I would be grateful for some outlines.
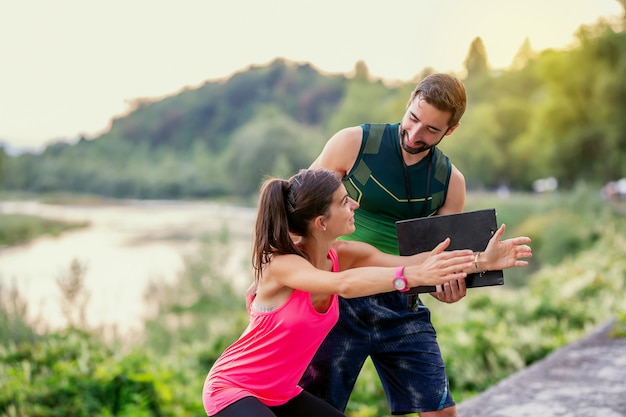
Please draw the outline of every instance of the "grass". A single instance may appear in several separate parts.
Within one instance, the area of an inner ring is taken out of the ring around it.
[[[80,222],[68,222],[43,218],[42,217],[18,214],[0,214],[0,247],[14,246],[24,244],[40,236],[46,235],[57,236],[66,231],[79,228],[85,227],[88,223]]]

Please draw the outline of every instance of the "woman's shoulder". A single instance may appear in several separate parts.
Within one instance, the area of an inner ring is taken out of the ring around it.
[[[289,271],[296,267],[301,268],[306,264],[311,265],[306,259],[299,255],[295,254],[274,254],[269,262],[265,265],[264,272],[264,276],[285,271]]]
[[[336,240],[331,248],[337,253],[338,261],[339,259],[340,270],[349,269],[358,262],[371,255],[375,251],[374,247],[364,242],[344,240]]]
[[[341,240],[337,239],[330,248],[334,249],[340,256],[343,253],[348,254],[356,251],[359,252],[366,251],[372,246],[364,242],[349,240]]]

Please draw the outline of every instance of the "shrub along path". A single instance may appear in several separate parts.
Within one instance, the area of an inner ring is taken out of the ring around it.
[[[553,353],[542,360],[511,376],[479,395],[465,401],[458,405],[458,417],[521,417],[534,416],[551,417],[562,416],[573,417],[584,416],[621,417],[626,416],[626,338],[611,338],[610,333],[614,322],[610,321],[583,338]]]

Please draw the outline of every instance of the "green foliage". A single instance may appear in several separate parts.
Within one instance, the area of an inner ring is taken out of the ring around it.
[[[29,314],[28,305],[25,298],[19,292],[16,286],[8,286],[0,282],[0,346],[8,347],[10,344],[33,343],[38,336],[29,323]]]
[[[515,193],[499,198],[497,194],[473,193],[468,194],[465,210],[468,211],[488,207],[496,208],[498,224],[507,224],[507,231],[504,237],[517,236],[529,236],[532,240],[533,257],[532,262],[535,270],[546,264],[556,265],[568,257],[574,256],[581,251],[587,249],[600,239],[603,225],[615,221],[611,206],[601,199],[598,190],[580,182],[571,193],[548,193],[543,195],[523,193]],[[513,269],[506,272],[513,274],[520,272],[526,275],[526,271]]]
[[[580,183],[573,193],[540,195],[515,194],[503,199],[494,194],[469,193],[466,210],[496,207],[499,223],[506,223],[508,227],[505,237],[527,235],[532,237],[533,256],[529,267],[506,270],[504,287],[471,290],[463,301],[452,304],[442,304],[426,296],[422,299],[430,307],[456,402],[483,391],[507,376],[543,358],[551,352],[577,339],[611,317],[624,317],[626,277],[626,262],[623,258],[626,245],[623,217],[616,217],[607,203],[599,199],[597,192]],[[388,416],[388,408],[374,369],[366,363],[350,400],[347,413],[352,416]],[[615,326],[614,334],[620,336],[623,326]]]
[[[601,323],[623,312],[626,301],[626,263],[623,258],[626,242],[620,232],[608,228],[594,246],[568,259],[558,266],[543,268],[532,276],[526,287],[508,291],[507,287],[469,294],[465,303],[458,303],[451,309],[446,306],[433,306],[435,324],[448,369],[452,388],[458,400],[482,391],[503,378],[544,357],[552,351],[579,338]]]
[[[175,282],[152,282],[145,291],[144,297],[149,314],[145,322],[145,344],[160,355],[177,351],[186,346],[204,346],[201,362],[209,367],[226,346],[234,341],[244,329],[247,318],[243,296],[234,285],[229,266],[230,254],[233,248],[229,240],[229,232],[225,229],[220,236],[209,236],[204,240],[199,252],[187,258],[185,270],[181,273]],[[252,276],[249,280],[245,276],[246,282],[252,282]]]
[[[510,70],[467,77],[468,110],[458,130],[441,145],[464,174],[469,186],[476,189],[508,185],[517,190],[529,189],[535,179],[555,175],[563,187],[575,189],[572,195],[558,193],[542,195],[512,194],[508,199],[468,198],[467,208],[496,207],[499,222],[508,224],[507,236],[530,235],[534,254],[530,267],[507,271],[505,287],[471,291],[465,300],[448,306],[425,299],[431,309],[456,401],[465,399],[580,336],[610,317],[617,317],[614,335],[623,335],[626,276],[623,218],[616,221],[594,191],[580,186],[582,178],[592,185],[626,176],[626,83],[626,35],[623,28],[602,22],[579,30],[579,48],[531,54],[527,44],[520,61]],[[310,163],[323,143],[322,134],[365,122],[392,122],[401,118],[412,85],[389,87],[370,79],[362,67],[354,79],[321,75],[309,65],[293,65],[279,59],[266,67],[253,67],[235,76],[156,101],[137,101],[134,111],[114,121],[110,131],[96,139],[49,146],[42,155],[0,156],[3,189],[42,192],[66,190],[116,197],[151,198],[213,198],[237,193],[252,198],[262,174],[285,176]],[[241,295],[232,288],[232,278],[225,269],[227,239],[210,241],[175,284],[154,283],[145,293],[153,312],[146,320],[145,344],[128,350],[102,342],[98,336],[73,328],[65,332],[37,335],[20,294],[0,286],[0,416],[68,415],[121,416],[183,416],[202,413],[200,391],[204,377],[216,358],[243,330],[246,318]],[[373,366],[367,361],[347,409],[350,416],[384,416],[388,409]],[[32,226],[32,219],[1,216],[0,246],[29,240],[51,225]]]
[[[615,338],[626,338],[626,312],[620,312],[617,317],[614,323],[611,331],[609,334],[610,337]]]
[[[3,185],[6,189],[44,193],[62,190],[121,198],[212,198],[228,195],[239,196],[242,192],[237,183],[233,184],[230,172],[223,159],[234,158],[247,146],[243,142],[259,144],[259,156],[270,160],[278,151],[280,172],[293,171],[309,164],[325,140],[319,132],[342,98],[346,80],[343,76],[322,75],[308,64],[295,64],[279,59],[264,67],[253,67],[226,80],[208,82],[199,88],[186,90],[176,95],[159,100],[138,100],[129,114],[114,120],[110,130],[94,140],[81,139],[75,144],[58,143],[48,146],[41,155],[25,154],[7,158]],[[259,136],[250,126],[253,117],[274,110],[283,115],[274,132],[266,128]],[[248,169],[244,184],[258,185],[258,171]],[[243,128],[247,138],[232,140]],[[295,152],[294,145],[305,141],[310,142]],[[273,133],[279,134],[276,138],[268,137]],[[255,164],[254,168],[269,168]]]
[[[109,135],[136,143],[149,143],[153,147],[163,147],[175,151],[189,149],[194,142],[201,141],[214,153],[221,153],[229,144],[232,133],[241,126],[247,123],[251,115],[266,104],[273,104],[298,123],[309,125],[322,123],[342,97],[345,77],[320,75],[310,64],[292,64],[283,59],[276,59],[267,66],[259,67],[254,66],[223,81],[209,82],[196,89],[189,89],[171,97],[156,101],[139,101],[130,115],[114,121]]]
[[[91,296],[85,285],[85,274],[87,268],[85,264],[74,258],[70,265],[69,272],[61,275],[57,278],[57,285],[60,290],[62,297],[61,309],[69,327],[82,328],[87,328],[86,309]]]
[[[279,59],[265,66],[252,67],[225,80],[214,81],[159,100],[138,100],[128,114],[113,121],[110,131],[93,140],[82,138],[74,145],[60,143],[49,146],[42,155],[4,156],[3,187],[9,190],[48,192],[63,190],[115,197],[146,198],[210,198],[241,195],[245,188],[249,194],[259,182],[259,175],[292,172],[307,165],[312,159],[309,153],[339,129],[364,123],[395,122],[402,118],[413,83],[386,84],[372,79],[364,62],[357,63],[354,78],[321,74],[308,64],[295,64]],[[440,145],[464,174],[469,186],[475,189],[492,189],[504,184],[516,190],[529,190],[536,179],[555,176],[564,190],[583,180],[599,184],[626,177],[626,82],[626,35],[623,24],[600,22],[582,28],[578,32],[579,46],[563,51],[548,50],[535,54],[526,39],[510,69],[497,71],[488,70],[487,53],[479,37],[472,43],[466,60],[468,108],[459,128]],[[289,144],[307,140],[314,144],[299,156]],[[260,119],[268,114],[281,115],[274,130]],[[232,182],[233,167],[245,167],[236,174],[242,181]],[[426,67],[420,74],[420,78],[433,70]],[[254,150],[258,151],[258,160],[250,157]],[[235,161],[240,153],[245,160]]]
[[[47,219],[36,216],[25,215],[21,214],[0,214],[0,247],[5,246],[13,246],[25,243],[44,234],[56,236],[67,230],[84,227],[85,223],[73,222],[69,222]]]
[[[622,27],[613,27],[605,22],[579,30],[580,47],[565,51],[545,51],[540,54],[531,54],[527,44],[522,64],[496,75],[469,77],[465,80],[468,97],[468,111],[453,136],[443,141],[442,146],[465,175],[470,186],[493,188],[503,183],[518,189],[529,189],[535,179],[555,176],[562,187],[569,188],[581,180],[603,183],[626,175],[625,142],[626,120],[623,116],[626,107],[624,85],[626,62],[626,38]]]
[[[506,160],[504,156],[505,150],[499,146],[497,140],[502,134],[502,127],[497,121],[497,108],[495,104],[480,103],[467,110],[462,121],[463,129],[459,128],[450,138],[444,140],[441,147],[461,171],[465,173],[470,173],[467,178],[467,187],[471,188],[482,185],[495,186],[499,179],[507,182],[508,175],[499,175],[506,170],[504,166]]]
[[[359,69],[357,65],[356,73],[360,75],[348,81],[344,96],[337,110],[327,123],[326,131],[331,135],[342,128],[359,125],[363,123],[386,123],[399,121],[405,111],[406,103],[414,86],[401,86],[388,87],[380,81],[373,81],[368,78],[366,69]]]
[[[0,416],[65,415],[114,416],[184,416],[202,413],[201,394],[202,382],[217,357],[245,328],[247,318],[240,287],[248,284],[253,277],[232,276],[229,256],[234,250],[228,229],[219,236],[208,236],[198,253],[188,258],[185,271],[173,282],[153,283],[145,293],[151,313],[147,318],[145,334],[141,344],[105,343],[97,334],[74,327],[61,332],[36,334],[29,325],[26,305],[16,292],[0,293],[0,334],[3,338],[0,358]],[[626,301],[626,242],[623,221],[582,185],[570,195],[556,193],[542,196],[512,195],[508,199],[470,194],[467,208],[496,207],[499,221],[508,224],[507,236],[524,234],[534,226],[539,232],[533,239],[548,241],[544,248],[535,249],[531,265],[540,264],[535,268],[524,268],[524,285],[511,286],[507,270],[505,287],[472,290],[460,303],[442,304],[425,295],[424,300],[431,309],[455,399],[462,401],[583,335],[613,316],[617,318],[613,333],[616,338],[622,335]],[[389,411],[383,391],[371,361],[366,361],[348,406],[347,414],[352,417],[387,416]],[[573,242],[567,255],[552,264],[544,253],[547,246],[563,246]],[[60,283],[69,289],[81,288],[71,276],[80,277],[80,268],[76,267]],[[560,230],[569,234],[552,233],[548,239],[542,236],[543,229],[562,221]]]
[[[0,142],[0,190],[3,183],[4,183],[5,169],[5,161],[7,158],[7,156],[3,145]]]
[[[383,388],[370,357],[365,362],[350,398],[346,410],[346,414],[350,417],[379,417],[389,409]]]
[[[199,401],[201,384],[197,387],[198,398],[190,402],[188,396],[176,395],[179,387],[187,386],[189,377],[201,382],[201,376],[187,370],[183,372],[177,369],[174,363],[162,360],[141,349],[128,353],[121,353],[116,349],[103,343],[97,336],[74,329],[68,331],[44,335],[34,344],[23,344],[0,351],[0,379],[3,388],[0,392],[0,416],[41,416],[49,417],[60,416],[173,416],[188,415],[202,408]]]
[[[318,131],[303,125],[299,125],[275,108],[267,107],[234,133],[231,145],[227,153],[224,157],[224,164],[228,173],[228,187],[235,194],[244,196],[256,193],[262,180],[268,175],[286,178],[294,174],[300,168],[309,166],[322,149],[325,139]]]
[[[531,125],[532,109],[542,100],[541,85],[532,72],[534,65],[533,61],[521,70],[507,72],[494,76],[486,74],[465,80],[468,102],[468,107],[460,125],[450,137],[443,140],[440,146],[451,158],[455,165],[463,172],[469,189],[494,188],[503,184],[517,189],[527,189],[540,174],[533,165],[536,157],[537,149],[527,149],[524,145],[524,135]]]
[[[152,283],[146,291],[147,308],[153,312],[147,319],[144,343],[133,347],[118,342],[108,343],[102,340],[96,331],[85,330],[86,324],[81,315],[86,293],[82,284],[84,266],[77,261],[73,262],[67,275],[61,276],[57,282],[64,296],[69,329],[36,337],[26,321],[26,307],[15,290],[8,298],[1,293],[3,303],[0,312],[0,330],[5,349],[0,351],[0,383],[3,387],[0,397],[0,416],[158,416],[185,416],[202,412],[201,387],[206,374],[218,356],[245,328],[247,318],[242,295],[235,290],[229,271],[229,255],[232,251],[228,231],[224,230],[220,236],[208,237],[197,254],[188,258],[186,270],[172,283]]]
[[[595,26],[580,29],[579,36],[581,47],[567,52],[546,52],[539,57],[535,66],[535,75],[541,83],[544,98],[538,106],[533,109],[533,123],[529,128],[525,139],[538,159],[537,163],[545,169],[549,168],[549,175],[555,175],[561,184],[570,185],[581,179],[593,181],[606,181],[626,175],[624,160],[625,131],[626,123],[623,116],[626,106],[623,80],[626,75],[626,56],[624,52],[626,44],[626,35],[621,27],[617,31],[604,21]]]

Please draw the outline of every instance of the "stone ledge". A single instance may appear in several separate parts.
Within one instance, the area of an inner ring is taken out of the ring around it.
[[[626,338],[612,339],[607,336],[614,321],[610,321],[576,342],[556,351],[525,369],[509,377],[482,393],[461,403],[457,407],[459,417],[525,417],[530,416],[553,417],[559,416],[576,417],[621,417],[626,416]]]

